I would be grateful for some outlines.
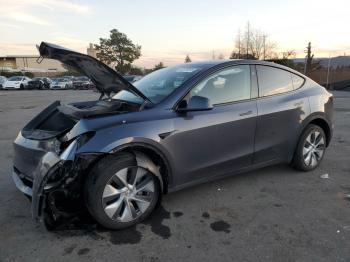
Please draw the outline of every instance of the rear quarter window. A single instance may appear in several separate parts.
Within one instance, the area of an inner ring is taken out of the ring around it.
[[[258,65],[257,70],[259,89],[259,96],[261,97],[273,95],[288,92],[294,90],[293,82],[292,77],[292,73],[285,70],[279,69],[274,67],[266,66],[262,66]]]
[[[292,78],[294,90],[299,89],[304,84],[305,80],[304,78],[292,73]]]

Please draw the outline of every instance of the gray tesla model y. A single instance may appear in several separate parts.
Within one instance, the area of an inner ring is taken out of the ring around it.
[[[92,57],[51,44],[42,42],[39,48],[40,55],[45,58],[56,59],[80,71],[93,82],[101,96],[94,101],[63,104],[56,101],[35,117],[21,130],[14,143],[13,179],[19,190],[31,198],[32,215],[37,220],[44,221],[49,228],[76,214],[86,208],[98,222],[107,228],[118,229],[136,224],[150,215],[163,194],[199,183],[277,163],[286,163],[301,171],[314,170],[321,162],[332,135],[333,96],[321,86],[303,75],[289,68],[272,63],[250,60],[221,60],[183,64],[155,71],[132,84],[109,67]]]

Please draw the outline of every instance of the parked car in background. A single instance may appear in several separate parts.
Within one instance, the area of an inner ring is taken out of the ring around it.
[[[50,87],[51,82],[52,82],[50,78],[44,77],[36,77],[34,78],[28,82],[28,89],[49,89]]]
[[[73,84],[72,80],[71,80],[67,78],[55,78],[57,79],[53,79],[51,84],[50,89],[69,89],[73,88]]]
[[[297,170],[308,171],[316,169],[322,161],[332,137],[333,125],[333,96],[326,89],[307,77],[285,66],[258,60],[217,60],[183,64],[158,70],[131,84],[115,71],[95,58],[54,45],[42,41],[39,50],[41,56],[67,63],[81,70],[92,79],[101,95],[97,100],[66,104],[56,101],[31,120],[19,133],[14,143],[14,156],[13,179],[19,190],[31,197],[32,215],[35,219],[42,219],[49,228],[65,219],[76,215],[84,206],[99,223],[108,228],[119,229],[132,226],[147,218],[158,204],[162,194],[181,189],[185,187],[230,175],[281,163],[290,164]]]
[[[74,76],[62,76],[61,78],[70,79],[68,80],[74,81],[72,80],[76,77]]]
[[[93,85],[91,81],[88,77],[84,76],[78,76],[80,77],[75,77],[73,80],[73,88],[76,89],[92,89],[93,87]]]
[[[23,89],[27,87],[28,83],[31,79],[25,76],[13,76],[9,78],[8,78],[6,82],[3,85],[3,89]]]
[[[3,85],[7,80],[7,78],[3,76],[0,76],[0,89],[4,88],[3,87]]]
[[[124,77],[123,75],[124,79],[125,79],[131,83],[135,82],[141,79],[143,76],[137,75],[125,75]]]

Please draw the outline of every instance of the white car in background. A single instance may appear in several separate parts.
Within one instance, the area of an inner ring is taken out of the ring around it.
[[[63,78],[60,78],[52,79],[52,83],[51,84],[50,89],[69,89],[73,88],[73,81],[67,78],[61,77]]]
[[[0,89],[2,89],[4,84],[7,80],[7,78],[3,76],[0,76]]]
[[[9,78],[8,78],[6,82],[3,85],[3,89],[24,89],[28,84],[28,83],[31,79],[25,76],[13,76]]]

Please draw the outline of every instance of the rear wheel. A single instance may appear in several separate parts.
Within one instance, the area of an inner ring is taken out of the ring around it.
[[[323,158],[326,148],[326,137],[324,132],[322,128],[316,125],[310,124],[312,125],[307,126],[303,132],[299,140],[298,144],[292,163],[293,167],[299,170],[305,171],[309,171],[313,170],[318,167]]]
[[[24,89],[24,85],[22,83],[20,86],[20,89]]]
[[[100,161],[89,175],[85,185],[85,195],[87,207],[94,218],[102,225],[107,228],[114,229],[122,229],[137,224],[149,216],[154,209],[158,201],[160,193],[160,186],[157,177],[142,167],[138,166],[132,154],[121,154],[115,157],[108,157]]]

